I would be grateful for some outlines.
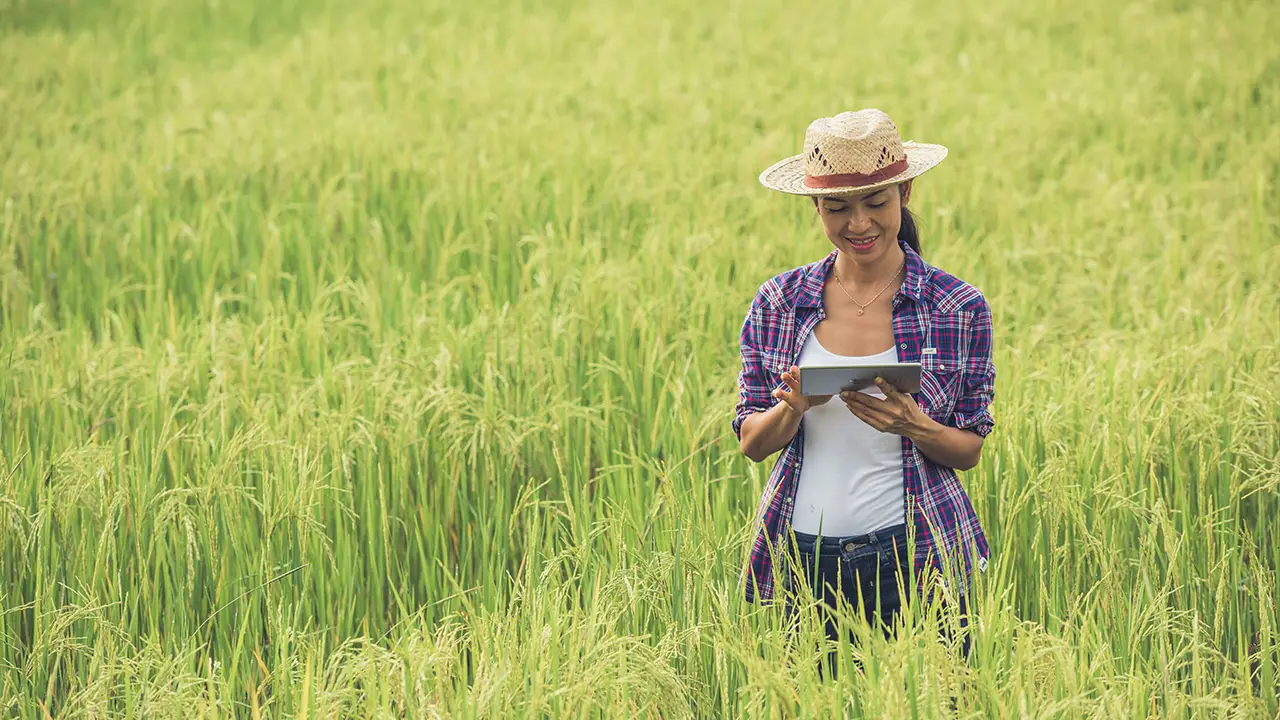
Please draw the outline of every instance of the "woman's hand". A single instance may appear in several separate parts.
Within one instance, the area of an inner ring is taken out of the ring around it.
[[[877,430],[910,438],[915,447],[932,462],[961,470],[973,469],[979,461],[984,440],[983,436],[969,430],[947,426],[935,421],[924,413],[911,396],[899,391],[882,378],[877,377],[876,384],[886,396],[883,400],[858,392],[845,392],[840,394],[852,413]]]
[[[913,439],[933,422],[919,407],[913,397],[900,391],[881,377],[876,377],[876,384],[886,396],[883,400],[858,391],[843,391],[840,396],[853,414],[880,432],[892,433]]]
[[[773,397],[783,401],[793,409],[797,414],[802,415],[812,407],[824,404],[831,399],[833,395],[814,395],[808,396],[802,395],[800,391],[799,370],[797,366],[792,365],[789,371],[784,371],[781,376],[786,386],[785,388],[776,388],[772,393]]]

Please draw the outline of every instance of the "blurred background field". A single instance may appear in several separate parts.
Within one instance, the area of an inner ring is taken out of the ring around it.
[[[1252,1],[898,3],[328,2],[0,0],[0,715],[28,717],[826,717],[842,715],[1005,717],[1276,717],[1280,656],[1276,608],[1280,534],[1280,7]],[[861,106],[890,112],[907,138],[949,145],[951,157],[915,185],[925,259],[980,287],[994,309],[998,420],[979,467],[961,475],[993,543],[992,567],[980,582],[972,662],[940,645],[925,613],[894,640],[868,642],[863,671],[819,682],[815,624],[788,646],[775,610],[743,603],[738,574],[768,468],[743,458],[730,431],[741,323],[754,290],[771,275],[822,256],[830,248],[805,201],[764,191],[755,174],[799,145],[811,118]]]

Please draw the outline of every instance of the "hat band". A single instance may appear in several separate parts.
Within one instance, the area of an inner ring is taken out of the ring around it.
[[[893,163],[871,173],[848,173],[821,175],[810,175],[806,173],[804,177],[804,186],[811,188],[831,188],[874,184],[896,176],[908,168],[908,162],[905,157]]]

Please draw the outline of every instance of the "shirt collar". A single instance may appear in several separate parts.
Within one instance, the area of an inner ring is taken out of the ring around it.
[[[796,303],[796,307],[821,308],[824,282],[840,252],[834,248],[824,259],[810,265],[800,285]],[[922,287],[926,277],[928,266],[919,255],[903,240],[899,239],[898,243],[905,255],[905,280],[895,295],[902,295],[918,303],[922,296]]]

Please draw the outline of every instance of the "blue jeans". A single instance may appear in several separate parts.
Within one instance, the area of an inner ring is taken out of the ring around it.
[[[862,615],[872,627],[879,627],[887,638],[892,634],[894,621],[914,591],[915,579],[911,573],[911,560],[907,544],[907,527],[904,523],[863,535],[822,537],[819,545],[817,535],[795,531],[795,551],[787,545],[786,552],[805,574],[811,592],[822,601],[819,606],[827,637],[834,641],[839,640],[839,627],[833,614],[839,598],[843,597],[856,612],[861,599]],[[785,571],[786,587],[786,614],[794,632],[797,628],[795,621],[798,611],[795,605],[795,594],[803,590],[799,579],[789,568]],[[967,629],[966,604],[962,595],[959,605],[960,623],[964,631],[962,646],[964,654],[968,658],[970,645]],[[849,632],[850,642],[855,642],[853,635]]]
[[[907,553],[907,529],[904,523],[863,535],[822,537],[819,545],[817,535],[793,531],[796,543],[794,558],[803,572],[814,595],[823,599],[826,633],[833,640],[838,639],[838,630],[834,618],[829,614],[841,596],[857,610],[861,598],[864,619],[875,628],[877,621],[887,634],[902,606],[898,585],[901,581],[909,592],[911,581]],[[794,592],[802,591],[800,578],[788,571],[787,578],[788,589]],[[794,612],[793,597],[788,595],[788,612]]]

